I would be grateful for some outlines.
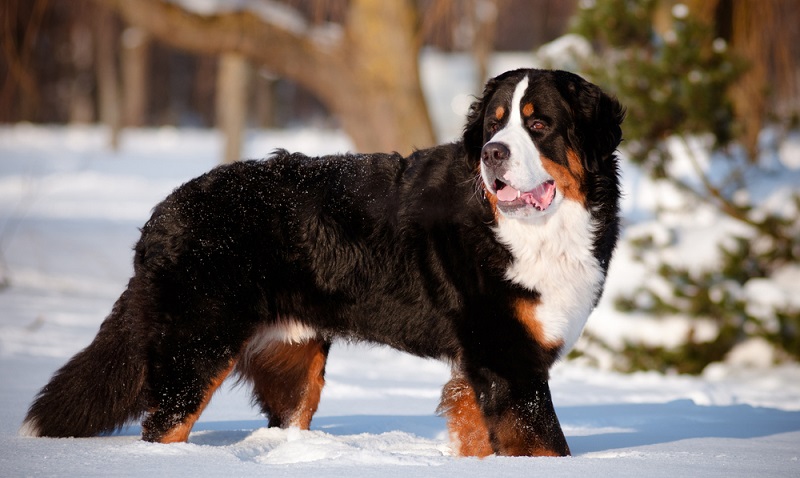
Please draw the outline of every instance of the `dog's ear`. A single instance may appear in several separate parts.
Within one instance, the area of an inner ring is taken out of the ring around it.
[[[497,88],[499,82],[496,78],[492,78],[486,84],[482,96],[478,98],[470,105],[463,134],[463,143],[470,160],[476,162],[479,160],[484,140],[484,124],[486,103],[490,100]]]
[[[581,151],[585,169],[591,172],[596,172],[604,161],[612,155],[622,140],[622,134],[621,125],[625,116],[625,110],[616,98],[605,93],[597,86],[572,73],[558,72],[568,77],[563,81],[556,82],[563,88],[561,93],[570,105],[575,121],[575,127],[570,133],[571,139]]]

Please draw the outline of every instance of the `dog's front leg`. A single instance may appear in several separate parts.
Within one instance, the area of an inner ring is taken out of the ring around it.
[[[516,381],[512,382],[486,370],[471,373],[471,381],[475,390],[475,397],[483,413],[493,451],[499,455],[524,456],[566,456],[570,454],[569,448],[554,409],[547,378],[541,377],[524,382]]]

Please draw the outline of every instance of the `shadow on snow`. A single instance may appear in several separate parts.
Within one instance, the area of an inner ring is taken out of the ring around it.
[[[755,438],[800,430],[800,411],[786,411],[742,405],[720,406],[700,406],[688,399],[658,404],[619,404],[564,407],[557,410],[574,455],[673,442],[692,438]],[[374,434],[399,431],[427,439],[440,439],[446,435],[445,419],[437,416],[350,415],[318,417],[314,419],[311,429],[335,436]],[[189,441],[197,445],[226,446],[240,442],[265,425],[263,420],[197,422]],[[128,426],[116,435],[140,435],[140,426]]]

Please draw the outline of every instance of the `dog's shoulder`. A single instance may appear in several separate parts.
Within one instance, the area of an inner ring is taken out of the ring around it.
[[[493,218],[491,208],[484,200],[477,166],[470,164],[463,142],[456,142],[416,151],[404,159],[403,173],[401,178],[398,201],[401,205],[400,214],[403,219],[425,229],[454,225],[487,224],[491,223]]]

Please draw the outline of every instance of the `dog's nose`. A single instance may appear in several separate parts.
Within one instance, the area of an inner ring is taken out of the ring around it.
[[[497,142],[490,142],[485,145],[482,150],[482,161],[488,166],[492,167],[497,166],[507,160],[510,156],[510,152],[508,148],[505,144]]]

